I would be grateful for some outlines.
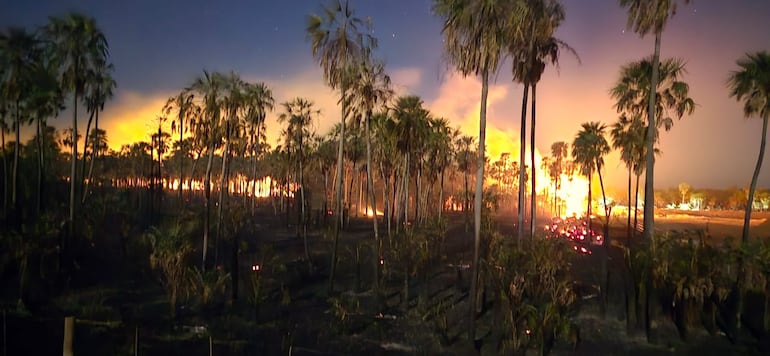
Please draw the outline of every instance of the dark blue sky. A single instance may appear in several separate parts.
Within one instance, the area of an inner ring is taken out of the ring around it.
[[[324,113],[316,128],[321,133],[339,118],[334,94],[325,88],[317,64],[313,61],[304,31],[307,14],[320,11],[321,1],[201,1],[0,0],[0,24],[33,27],[46,23],[48,15],[61,15],[73,10],[93,15],[107,36],[118,85],[116,96],[107,106],[103,116],[112,148],[140,137],[153,116],[158,114],[165,98],[189,84],[203,69],[239,72],[245,79],[265,81],[271,86],[279,103],[299,95],[314,100]],[[696,0],[681,8],[663,35],[662,57],[678,56],[686,61],[692,96],[698,104],[694,115],[677,122],[671,132],[662,134],[662,155],[655,170],[658,187],[674,186],[685,181],[697,188],[708,187],[747,186],[758,153],[760,120],[743,121],[740,106],[726,95],[725,81],[737,58],[749,51],[770,50],[770,0]],[[559,72],[549,68],[538,88],[538,117],[537,148],[546,153],[553,141],[571,141],[582,122],[598,120],[611,124],[617,117],[607,92],[617,78],[620,66],[652,53],[653,40],[625,31],[626,15],[615,0],[564,0],[568,18],[556,34],[579,52],[582,64],[564,53]],[[378,55],[384,59],[400,93],[420,95],[436,115],[444,116],[468,133],[477,134],[478,80],[459,78],[442,62],[441,21],[430,13],[430,0],[351,0],[358,16],[371,16],[380,45]],[[503,66],[490,93],[490,152],[494,155],[504,151],[516,151],[522,86],[511,84],[508,65]],[[625,174],[614,153],[608,160],[609,181],[621,186]],[[765,167],[759,186],[770,187],[770,167]]]

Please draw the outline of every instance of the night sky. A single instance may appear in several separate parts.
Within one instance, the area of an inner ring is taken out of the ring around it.
[[[118,89],[101,116],[112,149],[137,140],[147,140],[150,126],[167,98],[192,82],[203,70],[236,71],[246,80],[267,82],[279,103],[300,96],[313,100],[323,112],[315,131],[323,134],[339,117],[336,95],[326,88],[305,36],[306,16],[320,11],[321,1],[206,1],[0,0],[0,26],[36,27],[45,23],[49,15],[63,15],[72,9],[94,16],[108,38]],[[697,188],[743,187],[749,184],[759,147],[761,122],[758,118],[744,120],[741,106],[728,96],[725,82],[737,59],[749,51],[770,50],[770,0],[696,0],[681,8],[669,23],[662,39],[661,57],[679,57],[687,62],[685,79],[691,86],[691,95],[698,105],[694,114],[676,122],[671,132],[662,133],[662,154],[656,165],[656,188],[665,188],[686,182]],[[583,121],[603,121],[609,125],[618,119],[608,92],[616,80],[621,65],[652,53],[654,37],[643,38],[625,29],[627,15],[615,0],[565,0],[566,20],[556,35],[576,49],[583,64],[564,51],[559,70],[549,67],[538,87],[537,148],[547,156],[551,143],[562,140],[571,142]],[[376,55],[383,59],[399,93],[420,95],[434,114],[446,118],[469,134],[478,135],[478,107],[480,83],[474,78],[463,79],[448,67],[443,59],[441,21],[430,13],[430,0],[352,1],[358,17],[371,16],[380,45]],[[488,147],[493,159],[503,151],[517,152],[522,86],[511,82],[510,65],[505,62],[489,90]],[[624,186],[626,171],[614,152],[607,160],[606,173],[614,186]],[[767,158],[758,186],[770,188],[770,169]],[[268,121],[271,144],[279,131],[274,121]],[[50,121],[60,127],[69,121],[59,119]],[[78,117],[83,131],[87,115]]]

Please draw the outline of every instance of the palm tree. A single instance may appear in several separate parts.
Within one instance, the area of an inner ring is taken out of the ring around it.
[[[478,274],[478,254],[481,231],[481,212],[485,158],[486,115],[489,80],[490,75],[495,73],[503,55],[503,49],[508,41],[517,41],[521,20],[526,15],[526,11],[518,11],[518,1],[478,1],[456,0],[434,0],[433,10],[443,21],[442,34],[444,38],[445,51],[449,61],[464,76],[473,75],[481,77],[481,95],[479,125],[479,140],[474,222],[474,253],[470,304],[469,335],[472,340],[475,336],[475,326]]]
[[[459,131],[450,128],[446,119],[440,118],[431,120],[431,130],[428,142],[428,161],[429,181],[434,182],[439,179],[438,212],[438,219],[441,219],[444,208],[444,191],[445,171],[451,164],[454,158],[453,144],[459,135]]]
[[[429,114],[427,110],[423,108],[421,99],[416,96],[402,96],[397,99],[395,107],[391,110],[395,121],[396,146],[404,158],[403,190],[404,194],[403,207],[404,223],[409,222],[409,179],[411,178],[410,169],[410,160],[415,157],[421,161],[421,151],[428,133],[428,126]],[[416,215],[415,220],[419,217]],[[419,196],[419,192],[415,197]]]
[[[180,149],[182,148],[183,137],[185,132],[185,123],[189,123],[194,117],[196,109],[194,102],[194,94],[187,90],[183,90],[175,96],[169,98],[163,108],[164,115],[171,115],[173,111],[177,114],[172,117],[172,133],[178,130],[179,136],[178,144]],[[183,168],[184,164],[184,159],[180,156],[179,163],[179,173],[178,196],[181,208],[182,206],[182,188],[184,180]]]
[[[89,139],[92,143],[89,151],[84,151],[84,154],[88,153],[94,156],[97,156],[106,154],[108,150],[108,141],[106,131],[102,129],[96,129],[91,131]],[[167,145],[163,145],[166,147],[160,149],[161,152],[163,152],[167,149]],[[168,134],[164,132],[164,134]]]
[[[378,108],[384,108],[386,103],[394,95],[391,86],[390,78],[385,72],[384,63],[380,61],[375,61],[369,58],[364,58],[356,68],[354,79],[351,83],[350,93],[355,95],[349,99],[356,112],[356,118],[363,118],[366,146],[366,168],[368,196],[370,197],[370,208],[372,212],[373,229],[376,247],[374,263],[375,273],[375,295],[379,296],[380,266],[379,262],[382,255],[378,229],[377,204],[372,169],[372,126],[371,122],[374,110]]]
[[[229,197],[229,171],[231,151],[233,150],[234,142],[238,140],[237,135],[241,132],[242,122],[240,118],[244,104],[245,98],[243,91],[245,83],[236,73],[232,72],[226,74],[216,73],[222,86],[223,92],[221,107],[222,111],[221,122],[219,125],[223,131],[222,138],[224,142],[224,146],[222,152],[222,163],[219,181],[219,190],[216,231],[215,240],[215,265],[218,261],[218,247],[222,228],[223,210],[228,203],[225,199]]]
[[[657,139],[657,133],[658,125],[656,121],[656,91],[651,88],[658,88],[660,57],[660,46],[662,34],[669,18],[676,13],[679,0],[619,0],[619,4],[628,11],[627,29],[632,29],[642,37],[653,31],[655,38],[654,53],[651,60],[652,63],[648,91],[649,92],[647,110],[648,124],[645,142],[647,147],[646,154],[644,208],[644,234],[646,239],[651,240],[654,227],[654,144]],[[691,0],[683,0],[686,5]]]
[[[33,86],[32,73],[42,49],[36,35],[28,32],[22,28],[10,27],[4,33],[0,33],[0,58],[3,58],[3,66],[7,68],[2,84],[2,95],[6,97],[13,106],[14,118],[13,128],[15,132],[13,171],[11,179],[11,204],[15,212],[19,209],[18,198],[19,158],[21,149],[20,134],[22,123],[22,103],[27,99],[29,90]]]
[[[530,234],[534,237],[536,214],[536,173],[534,175],[536,119],[536,88],[549,62],[558,68],[559,50],[564,49],[572,53],[580,61],[575,51],[566,43],[552,36],[564,20],[565,12],[560,2],[553,0],[538,0],[527,2],[530,22],[526,25],[530,32],[530,37],[524,42],[511,42],[510,49],[514,58],[513,76],[515,80],[525,85],[525,93],[523,98],[522,111],[520,166],[520,181],[524,176],[524,157],[526,150],[526,143],[524,137],[526,130],[526,113],[527,87],[532,87],[530,143],[531,148],[530,153],[532,169],[530,189],[530,207],[531,211],[530,228]],[[519,236],[523,236],[523,224],[519,224]],[[520,190],[519,199],[523,199],[524,190]],[[523,215],[518,219],[523,223]],[[519,184],[523,186],[523,180]]]
[[[760,148],[759,154],[750,185],[747,204],[744,216],[744,224],[742,232],[742,240],[744,244],[748,241],[749,236],[750,222],[756,186],[764,155],[766,144],[768,121],[770,117],[770,52],[764,51],[753,53],[747,53],[745,57],[737,60],[738,70],[731,72],[728,82],[729,95],[739,101],[743,101],[744,107],[744,113],[745,117],[759,116],[763,121]]]
[[[552,177],[555,187],[555,199],[559,196],[562,181],[561,180],[562,173],[566,170],[566,162],[568,155],[568,143],[561,141],[552,143],[551,148],[552,163],[554,167]],[[556,200],[556,215],[560,217],[560,209],[561,205]]]
[[[313,102],[303,98],[296,98],[291,101],[282,104],[285,112],[278,117],[278,122],[288,124],[282,132],[283,141],[289,155],[289,161],[296,161],[300,190],[301,223],[303,230],[304,251],[306,260],[311,263],[309,252],[307,238],[306,205],[305,196],[304,164],[307,159],[307,150],[306,146],[313,134],[310,130],[314,118],[320,114],[320,111],[314,108]]]
[[[668,131],[674,126],[673,116],[680,120],[685,114],[689,115],[693,113],[695,105],[693,99],[689,97],[689,85],[681,79],[687,73],[683,62],[678,59],[667,59],[660,62],[659,67],[659,77],[654,95],[659,98],[655,105],[656,129],[663,128]],[[621,67],[620,76],[614,87],[610,91],[610,95],[615,101],[615,107],[618,113],[624,113],[632,117],[636,116],[643,117],[645,113],[651,91],[649,77],[653,67],[650,57],[641,60],[632,62]],[[657,129],[655,141],[659,140]]]
[[[587,212],[589,232],[592,232],[591,213],[592,198],[591,195],[591,185],[593,173],[597,172],[599,177],[602,194],[605,217],[603,246],[604,256],[602,260],[602,270],[601,274],[602,282],[602,315],[606,310],[608,295],[608,276],[607,263],[609,247],[609,217],[610,211],[607,205],[606,197],[601,170],[604,164],[604,156],[610,152],[610,147],[604,136],[604,132],[606,128],[604,124],[597,122],[589,122],[581,125],[582,129],[578,133],[573,143],[572,155],[576,163],[580,168],[582,174],[588,177],[589,190],[588,191],[588,207]]]
[[[465,217],[465,221],[466,233],[468,230],[470,219],[468,215],[470,211],[469,184],[469,175],[474,165],[472,161],[474,153],[472,148],[475,142],[475,138],[473,136],[465,135],[459,138],[455,143],[457,147],[456,163],[459,170],[463,173],[464,179],[464,189],[463,210]]]
[[[347,148],[344,155],[351,164],[350,175],[350,182],[348,186],[347,193],[346,208],[348,212],[345,214],[346,226],[349,222],[350,216],[354,214],[352,208],[354,185],[355,177],[360,175],[357,169],[358,163],[363,157],[365,148],[364,143],[362,140],[362,127],[357,123],[349,128],[346,138],[347,141],[345,145]],[[358,206],[355,210],[356,218],[358,215]]]
[[[90,127],[93,118],[94,120],[94,129],[99,131],[99,112],[103,110],[105,102],[113,96],[113,90],[116,86],[116,81],[112,78],[111,73],[114,69],[113,65],[100,62],[88,72],[87,84],[85,98],[87,110],[90,114],[87,124],[85,137],[95,139],[97,136],[90,137]],[[87,182],[83,191],[83,195],[82,202],[84,203],[88,194],[88,188],[93,176],[93,172],[94,162],[97,157],[98,150],[92,149],[90,169],[89,167],[88,178],[83,180]],[[88,140],[84,140],[84,156],[81,174],[85,178],[85,154],[88,144]],[[92,140],[92,148],[95,147],[96,142]]]
[[[36,121],[36,129],[35,140],[37,148],[38,171],[36,204],[35,205],[37,214],[41,213],[44,193],[45,167],[45,155],[47,144],[45,141],[47,129],[46,122],[49,117],[56,117],[63,108],[64,96],[57,77],[56,69],[50,59],[42,56],[37,59],[31,77],[31,87],[26,101],[27,111],[30,116],[30,119]]]
[[[60,64],[61,81],[66,91],[73,94],[72,108],[73,112],[72,125],[73,136],[78,137],[77,122],[77,109],[79,97],[85,92],[87,81],[87,73],[95,68],[101,63],[107,62],[109,48],[106,38],[93,17],[76,13],[72,13],[64,17],[50,17],[49,22],[44,29],[45,39],[51,42],[51,49],[56,63]],[[75,219],[76,191],[77,178],[76,174],[77,160],[77,144],[73,143],[71,150],[70,205],[69,210],[70,236],[74,236],[76,223]]]
[[[248,139],[249,154],[251,158],[251,167],[253,186],[253,196],[256,197],[257,182],[257,158],[261,155],[264,148],[265,133],[266,129],[265,124],[265,120],[268,112],[274,109],[274,100],[272,92],[265,83],[257,82],[259,83],[247,83],[245,88],[245,111],[244,116],[246,132]],[[252,214],[254,214],[256,199],[251,199]]]
[[[647,157],[646,136],[649,130],[649,121],[645,127],[641,118],[645,116],[651,94],[659,98],[655,103],[655,142],[659,141],[659,133],[658,129],[663,128],[667,131],[673,127],[674,121],[672,116],[681,119],[685,114],[689,115],[693,113],[695,105],[693,99],[689,97],[689,85],[681,79],[686,72],[683,61],[676,59],[667,59],[659,63],[656,90],[651,92],[650,78],[654,68],[650,58],[632,62],[622,67],[619,80],[610,91],[610,95],[616,101],[615,106],[617,112],[633,119],[626,124],[633,126],[635,130],[645,130],[642,134],[643,148],[631,143],[630,151],[625,152],[626,156],[634,162],[639,167],[632,169],[639,174],[651,165],[646,163]],[[654,212],[654,201],[648,201],[645,196],[645,209],[645,219],[648,211]],[[645,180],[645,195],[649,185],[652,181]],[[653,156],[659,153],[658,148],[653,148]],[[646,156],[642,160],[640,154]]]
[[[396,201],[395,197],[396,187],[396,168],[399,163],[399,157],[397,143],[396,124],[392,117],[385,112],[381,112],[374,115],[371,120],[376,144],[375,147],[377,159],[380,169],[380,175],[383,180],[384,190],[383,188],[384,213],[387,227],[388,237],[392,240],[392,223],[394,218],[398,221],[396,214]],[[391,177],[393,182],[391,185]]]
[[[329,293],[333,292],[336,268],[339,233],[344,222],[342,200],[344,176],[343,168],[345,133],[345,120],[348,114],[346,95],[350,82],[349,67],[366,57],[377,45],[376,39],[370,35],[372,31],[370,18],[361,19],[356,16],[348,1],[334,0],[327,6],[322,7],[322,15],[310,15],[308,19],[307,33],[311,43],[313,57],[319,64],[323,70],[325,82],[333,89],[340,90],[341,105],[340,132],[338,145],[337,166],[337,190],[336,194],[337,216],[335,224],[335,240],[332,255],[331,268],[329,280]]]
[[[637,172],[637,187],[639,176],[643,167],[640,163],[644,158],[644,141],[645,127],[639,115],[629,118],[625,115],[621,115],[618,121],[612,127],[610,133],[612,141],[612,148],[616,149],[620,151],[620,158],[625,164],[628,169],[628,205],[629,207],[627,217],[627,246],[631,247],[631,242],[635,229],[632,229],[630,212],[631,212],[632,191],[631,186],[633,173]]]
[[[222,85],[221,75],[217,73],[211,73],[204,71],[202,76],[195,79],[189,89],[199,94],[201,111],[200,116],[190,124],[193,135],[201,146],[204,147],[208,157],[204,180],[205,210],[204,217],[203,240],[201,270],[205,271],[208,243],[208,237],[210,232],[211,190],[211,174],[214,152],[221,143],[221,130],[220,119],[222,108]]]
[[[329,206],[329,175],[336,161],[336,154],[334,146],[336,143],[331,135],[326,135],[322,136],[316,136],[314,145],[316,146],[316,150],[314,152],[315,163],[317,164],[318,168],[323,176],[324,188],[324,192],[323,213],[325,217],[328,216]],[[325,218],[323,222],[327,222]]]

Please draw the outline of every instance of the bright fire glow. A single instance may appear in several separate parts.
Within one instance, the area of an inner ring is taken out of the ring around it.
[[[560,213],[561,217],[577,216],[576,217],[584,216],[586,211],[586,202],[588,194],[588,181],[585,177],[576,175],[572,177],[562,174],[561,179],[561,187],[557,192],[557,199],[560,206]]]
[[[561,174],[561,187],[556,193],[560,216],[565,217],[575,216],[579,217],[585,215],[586,207],[586,201],[588,194],[588,181],[586,177],[576,174],[571,175]],[[542,156],[537,148],[535,151],[535,164],[534,164],[538,197],[541,198],[548,196],[550,200],[543,206],[551,206],[554,193],[553,191],[554,187],[553,182],[547,170],[542,167]],[[519,155],[519,148],[518,141],[497,139],[491,140],[487,144],[490,155],[490,162],[496,162],[502,153],[509,152],[511,155],[511,160],[518,161]],[[530,159],[530,153],[528,152],[525,160],[525,164],[530,167],[532,166]],[[487,174],[487,180],[489,184],[499,183]],[[493,157],[491,153],[498,153]]]
[[[371,207],[367,207],[364,212],[365,215],[370,218],[374,216],[374,212],[372,211]],[[375,210],[378,217],[379,216],[383,216],[384,214],[383,212],[379,210]]]

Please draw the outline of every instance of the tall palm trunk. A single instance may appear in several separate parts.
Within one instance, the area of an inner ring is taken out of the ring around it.
[[[601,272],[602,284],[601,288],[602,294],[602,303],[601,307],[602,317],[606,316],[606,312],[608,301],[609,289],[608,291],[609,283],[609,277],[608,264],[610,243],[609,228],[610,210],[607,204],[606,196],[603,181],[603,177],[601,173],[601,166],[597,160],[596,164],[597,166],[597,171],[599,178],[602,195],[605,219],[603,230],[603,237],[602,246],[604,255],[601,262]]]
[[[346,221],[349,223],[350,216],[353,215],[352,210],[352,197],[354,182],[356,175],[356,161],[353,160],[350,175],[350,180],[347,193],[348,198],[347,199],[347,208]],[[357,218],[357,211],[356,213],[355,212]]]
[[[403,192],[404,192],[403,196],[404,200],[403,201],[404,205],[403,208],[404,218],[404,222],[405,226],[409,226],[409,216],[408,218],[409,210],[409,179],[410,175],[409,164],[409,155],[408,151],[405,155],[404,175],[403,180]]]
[[[36,129],[37,133],[37,138],[36,140],[38,152],[38,162],[37,185],[36,208],[36,216],[40,215],[42,208],[43,185],[44,173],[44,163],[43,142],[41,122],[43,120],[39,117],[36,121],[37,125]]]
[[[537,194],[536,191],[536,176],[535,172],[536,168],[535,159],[535,137],[536,129],[535,131],[536,123],[536,87],[537,83],[533,82],[531,86],[532,88],[531,113],[530,144],[531,166],[530,209],[531,207],[530,232],[530,238],[534,238],[535,233],[536,215],[536,206],[537,208],[536,199]]]
[[[392,209],[390,197],[390,171],[386,174],[384,170],[381,165],[381,175],[383,179],[383,189],[384,211],[384,215],[386,219],[387,231],[388,237],[390,241],[392,237]]]
[[[7,214],[8,210],[8,188],[7,163],[5,139],[5,130],[0,127],[0,138],[2,146],[0,149],[2,151],[3,163],[3,215]]]
[[[73,238],[76,230],[75,209],[76,204],[77,166],[77,107],[78,91],[75,87],[73,98],[72,134],[71,160],[70,185],[70,193],[69,220],[70,224],[69,229],[69,237]],[[77,61],[75,61],[75,68],[74,72],[77,73],[78,71]],[[77,77],[75,81],[77,87]]]
[[[301,198],[300,207],[301,220],[300,222],[302,226],[302,234],[304,247],[304,251],[305,257],[311,269],[312,269],[312,263],[310,257],[308,245],[307,234],[307,221],[305,192],[304,175],[303,162],[304,158],[302,137],[300,135],[299,143],[299,147],[298,172],[300,188],[300,200]]]
[[[345,86],[344,83],[341,92],[341,104],[340,133],[338,146],[337,167],[337,180],[336,203],[337,216],[335,220],[334,237],[333,250],[332,250],[330,274],[329,279],[329,294],[333,293],[334,287],[334,281],[336,270],[339,239],[340,231],[344,222],[343,211],[343,193],[344,173],[343,169],[345,128],[346,104],[345,95]],[[342,66],[344,69],[344,57]]]
[[[216,228],[215,241],[215,264],[218,264],[218,249],[222,231],[222,227],[223,211],[225,203],[225,199],[228,193],[229,187],[229,183],[227,177],[227,171],[230,142],[230,123],[227,121],[225,130],[226,130],[225,144],[222,153],[222,163],[219,184],[219,190]]]
[[[401,222],[402,216],[401,211],[403,204],[403,177],[396,172],[398,169],[394,167],[393,178],[393,189],[394,187],[392,204],[393,206],[393,214],[396,225],[397,232],[402,226]]]
[[[445,171],[446,170],[442,169],[440,175],[439,197],[439,200],[438,218],[440,221],[442,217],[442,213],[444,209],[444,199],[443,201],[444,187]]]
[[[766,139],[768,124],[768,114],[763,117],[762,134],[760,148],[757,162],[753,173],[752,180],[750,185],[748,198],[744,216],[744,223],[742,231],[742,243],[747,243],[749,239],[750,223],[751,216],[753,205],[753,201],[757,183],[763,160],[766,144]]]
[[[90,165],[88,173],[88,178],[86,182],[83,194],[82,203],[86,200],[93,177],[94,165],[95,161],[98,157],[97,144],[96,137],[94,134],[91,145],[92,147]],[[95,115],[94,126],[94,132],[98,132],[98,124],[99,110],[95,110],[94,117]],[[85,166],[85,159],[84,164]]]
[[[361,206],[363,205],[363,201],[365,201],[363,195],[364,190],[363,188],[364,180],[361,176],[361,172],[356,171],[356,175],[357,174],[359,178],[358,191],[358,198],[356,212],[356,217],[358,217],[358,214],[362,211]]]
[[[324,227],[326,227],[327,218],[328,214],[328,202],[329,198],[328,187],[328,178],[329,172],[327,168],[323,173],[324,185],[324,200],[323,205]]]
[[[654,160],[654,147],[657,129],[655,116],[656,90],[659,79],[659,75],[661,31],[656,31],[655,36],[655,44],[652,68],[652,74],[650,82],[650,92],[648,106],[648,126],[646,134],[646,172],[644,202],[644,239],[651,240],[654,232]]]
[[[480,109],[479,126],[478,166],[477,171],[476,190],[474,204],[474,248],[473,257],[472,274],[469,315],[470,313],[469,340],[475,340],[475,326],[478,284],[479,274],[479,251],[481,235],[481,218],[483,187],[485,156],[486,114],[489,74],[487,66],[485,65],[482,72],[482,85]]]
[[[632,238],[635,238],[637,230],[638,222],[638,200],[639,190],[640,180],[641,174],[636,174],[635,190],[634,197],[634,220],[633,225],[634,227],[632,231]]]
[[[178,193],[179,207],[180,209],[184,208],[183,193],[183,188],[182,190],[184,179],[183,169],[184,167],[184,156],[180,154],[179,159],[179,170]],[[179,147],[180,151],[184,152],[183,141],[184,124],[182,119],[180,117],[179,124],[179,134],[180,132],[179,140]]]
[[[421,220],[420,207],[421,196],[422,190],[421,178],[422,168],[422,162],[418,156],[417,176],[415,178],[415,186],[416,190],[415,199],[415,209],[414,222],[415,226],[419,225]]]
[[[628,180],[627,185],[628,193],[627,226],[627,248],[631,249],[632,238],[631,217],[630,212],[631,214],[631,206],[632,186],[631,188],[632,180],[632,165],[629,164],[628,171]]]
[[[374,266],[374,292],[378,309],[379,307],[380,272],[380,265],[379,261],[382,255],[381,250],[382,247],[380,241],[378,227],[377,205],[372,170],[372,149],[371,145],[372,139],[370,129],[370,113],[364,121],[366,136],[366,167],[368,194],[370,198],[371,209],[372,213],[373,228],[375,241],[375,255],[373,260]]]
[[[19,206],[17,197],[18,193],[19,160],[20,154],[20,131],[21,123],[19,105],[19,101],[17,98],[16,103],[15,128],[14,160],[12,182],[12,190],[11,201],[16,219],[16,223],[20,222],[19,221],[20,214],[18,210]]]
[[[526,167],[525,163],[526,151],[526,117],[529,86],[525,81],[522,103],[522,108],[520,132],[519,182],[518,201],[518,210],[517,241],[520,246],[524,233],[524,218],[526,206],[525,199],[525,188],[526,184],[525,179]]]
[[[468,176],[469,176],[467,164],[464,170],[464,207],[463,211],[465,218],[465,231],[468,232],[469,230],[469,224],[470,220],[469,213],[470,213],[469,182]],[[466,159],[467,161],[467,156]]]
[[[91,130],[91,126],[95,115],[96,109],[90,112],[85,133],[83,147],[83,159],[81,165],[81,181],[79,182],[83,195],[81,199],[81,203],[85,202],[85,198],[86,174],[86,161],[87,149],[90,138]],[[91,160],[93,160],[93,151],[95,146],[93,141],[92,144],[92,153]]]
[[[201,270],[205,272],[206,266],[206,261],[208,245],[208,240],[210,229],[210,214],[211,208],[210,204],[211,192],[211,172],[214,153],[214,148],[212,144],[208,148],[208,159],[204,181],[204,186],[205,202],[204,200],[205,210],[204,219],[203,236],[202,257]]]
[[[748,198],[744,215],[744,223],[742,231],[742,245],[744,246],[749,242],[750,222],[754,198],[757,182],[764,156],[768,124],[768,115],[764,115],[763,119],[761,143],[757,162],[755,167],[750,185]],[[740,257],[739,264],[737,286],[738,298],[736,310],[736,326],[740,329],[742,320],[743,298],[743,285],[745,282],[745,261]]]
[[[592,227],[592,217],[591,219],[592,211],[592,176],[593,172],[592,168],[589,172],[588,179],[588,188],[587,211],[588,226],[589,234],[592,230],[593,232]]]
[[[258,180],[257,175],[256,152],[252,149],[250,160],[251,167],[252,195],[250,203],[251,213],[252,215],[255,214],[256,208],[256,200],[258,196],[257,190]],[[261,190],[261,184],[260,187]]]
[[[188,181],[188,196],[191,201],[194,193],[193,187],[193,183],[195,176],[195,170],[200,159],[202,155],[202,151],[197,153],[197,158],[194,158],[190,169],[190,173]]]

